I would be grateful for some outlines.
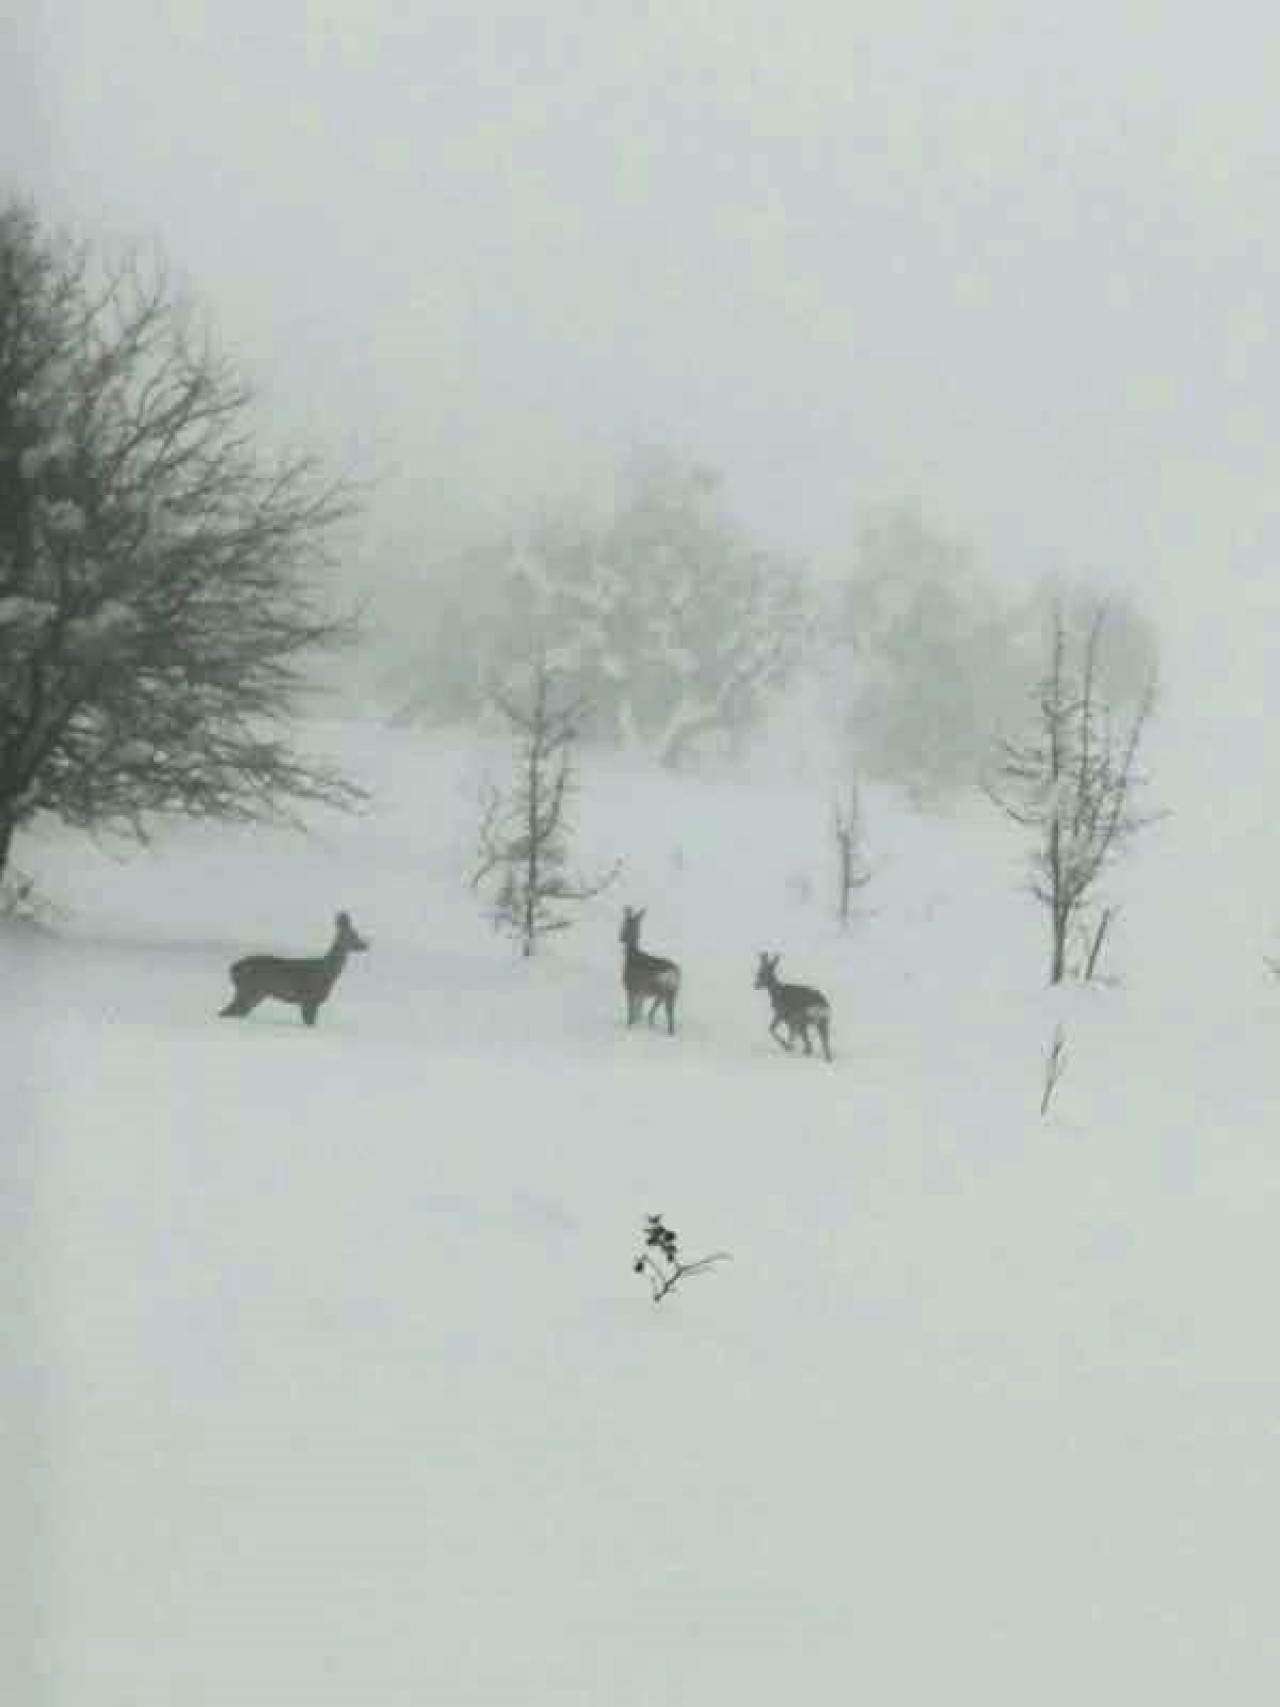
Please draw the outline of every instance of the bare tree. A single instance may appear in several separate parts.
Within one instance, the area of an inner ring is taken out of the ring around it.
[[[1117,719],[1099,687],[1099,659],[1108,610],[1101,602],[1093,608],[1075,658],[1061,604],[1050,613],[1049,663],[1035,694],[1034,729],[1024,740],[1001,742],[994,774],[986,785],[989,797],[1011,820],[1036,832],[1032,855],[1032,892],[1047,913],[1051,932],[1050,983],[1055,985],[1077,970],[1092,978],[1114,909],[1103,909],[1096,921],[1098,885],[1103,874],[1154,815],[1140,813],[1135,802],[1146,781],[1136,768],[1140,743],[1155,702],[1155,677],[1151,677],[1132,712]],[[1078,969],[1070,964],[1069,947],[1077,934],[1085,940],[1084,961]]]
[[[556,676],[543,651],[538,653],[528,671],[528,685],[522,694],[504,692],[493,696],[515,741],[515,779],[508,792],[487,784],[482,807],[477,864],[472,887],[491,890],[495,923],[518,939],[523,956],[531,956],[541,936],[567,928],[572,921],[564,909],[601,893],[616,879],[619,867],[587,881],[569,871],[569,807],[574,790],[573,748],[579,734],[582,704],[563,699]]]
[[[836,847],[837,867],[837,912],[842,929],[850,924],[853,896],[871,881],[863,846],[863,828],[860,793],[856,783],[850,783],[845,792],[836,794],[833,805],[833,829]]]
[[[993,739],[1019,702],[1029,679],[1018,608],[984,577],[968,545],[934,526],[916,503],[898,502],[872,508],[857,533],[851,573],[840,588],[833,616],[836,630],[849,648],[849,729],[863,774],[905,786],[913,799],[925,804],[978,781]]]
[[[313,650],[352,638],[352,623],[325,610],[316,587],[341,523],[353,513],[353,494],[303,454],[262,455],[253,446],[250,391],[218,356],[169,289],[162,269],[131,254],[109,263],[84,246],[45,236],[29,208],[0,206],[0,874],[18,826],[42,812],[81,826],[117,827],[142,836],[152,813],[243,819],[282,815],[296,801],[354,805],[360,793],[331,769],[298,756],[287,728]]]

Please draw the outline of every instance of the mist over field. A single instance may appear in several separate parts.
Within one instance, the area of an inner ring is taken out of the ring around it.
[[[160,1707],[171,1702],[730,1703],[1271,1703],[1280,1677],[1274,1618],[1276,1195],[1280,555],[1276,15],[1259,4],[1185,14],[1136,0],[1047,8],[681,0],[650,10],[573,1],[73,0],[0,18],[0,1137],[12,1513],[0,1666],[20,1707]],[[625,1022],[622,908],[646,908],[643,946],[680,966],[678,1035]],[[767,952],[831,1010],[833,1063],[784,1052],[754,972]],[[655,1307],[634,1262],[645,1216],[663,1212],[689,1254],[733,1253]],[[226,1010],[231,963],[266,953],[301,1006]],[[342,908],[373,946],[325,954]]]

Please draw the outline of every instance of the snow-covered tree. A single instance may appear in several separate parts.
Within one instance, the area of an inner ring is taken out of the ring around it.
[[[850,649],[851,696],[850,733],[858,765],[871,777],[903,784],[924,798],[978,783],[993,741],[1032,678],[1022,615],[979,578],[967,547],[930,527],[916,506],[899,504],[875,511],[861,529],[853,571],[842,590],[838,625]]]
[[[312,649],[346,638],[350,625],[324,609],[313,578],[351,506],[348,493],[302,455],[264,456],[253,447],[250,392],[217,356],[167,287],[163,272],[132,257],[108,264],[86,247],[44,233],[31,209],[0,206],[0,873],[19,825],[43,811],[76,825],[119,827],[141,835],[152,814],[170,812],[218,818],[268,817],[303,799],[350,805],[359,793],[329,768],[297,754],[285,725]]]
[[[986,792],[1009,818],[1035,832],[1031,853],[1033,894],[1046,913],[1050,928],[1050,984],[1058,984],[1071,973],[1093,974],[1112,912],[1098,904],[1099,880],[1150,817],[1137,808],[1144,781],[1137,764],[1140,743],[1155,701],[1154,675],[1128,715],[1117,715],[1101,687],[1101,666],[1108,615],[1106,604],[1095,603],[1081,629],[1078,605],[1074,624],[1060,605],[1052,608],[1049,626],[1049,659],[1035,694],[1030,730],[1023,738],[1003,741]],[[1071,945],[1080,939],[1080,965],[1071,965]]]
[[[755,545],[726,513],[717,476],[655,451],[630,464],[613,505],[603,514],[571,505],[548,505],[509,534],[487,560],[469,552],[465,574],[446,577],[456,593],[439,644],[422,646],[422,686],[402,698],[406,715],[435,715],[457,705],[457,634],[468,636],[474,703],[523,667],[530,644],[539,645],[571,692],[592,710],[585,732],[677,766],[698,748],[743,740],[794,673],[807,637],[807,587],[798,569]]]

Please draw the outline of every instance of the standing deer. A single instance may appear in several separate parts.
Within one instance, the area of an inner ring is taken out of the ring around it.
[[[789,1052],[797,1035],[803,1041],[805,1055],[813,1054],[809,1033],[811,1025],[817,1031],[826,1060],[832,1060],[829,1043],[830,1005],[823,993],[812,987],[782,983],[776,976],[780,955],[761,953],[753,987],[768,991],[774,1016],[769,1028],[771,1035]],[[779,1036],[779,1027],[785,1027],[786,1037]]]
[[[356,931],[346,911],[337,914],[335,936],[327,954],[312,958],[290,958],[267,955],[252,955],[236,961],[229,969],[235,992],[233,998],[220,1012],[220,1017],[244,1017],[267,997],[299,1006],[304,1023],[314,1026],[319,1009],[328,998],[350,952],[366,951],[370,945]]]
[[[669,1035],[675,1033],[675,1007],[681,980],[680,969],[673,961],[644,952],[639,947],[639,931],[646,910],[625,908],[619,940],[625,946],[622,981],[626,996],[628,1026],[632,1026],[641,1015],[645,1002],[649,1002],[647,1018],[652,1025],[660,1007],[665,1010]]]

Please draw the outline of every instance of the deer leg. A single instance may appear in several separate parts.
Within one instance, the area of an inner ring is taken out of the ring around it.
[[[319,1005],[315,1003],[303,1003],[301,1007],[302,1019],[307,1026],[315,1026]]]
[[[825,1020],[821,1020],[818,1026],[819,1034],[825,1058],[829,1063],[832,1059],[829,1043],[829,1023]]]
[[[669,1035],[675,1035],[675,998],[673,994],[669,994],[665,999],[665,1005],[667,1020],[667,1027]]]
[[[804,1047],[804,1052],[807,1057],[813,1054],[810,1036],[810,1030],[807,1023],[800,1027],[800,1034]]]
[[[219,1017],[243,1017],[250,1013],[260,999],[247,992],[244,988],[237,984],[234,995],[224,1008],[219,1011]]]
[[[779,1028],[783,1022],[780,1016],[774,1018],[769,1028],[770,1033],[774,1039],[785,1051],[790,1052],[791,1042],[789,1037],[785,1038],[779,1035]]]

